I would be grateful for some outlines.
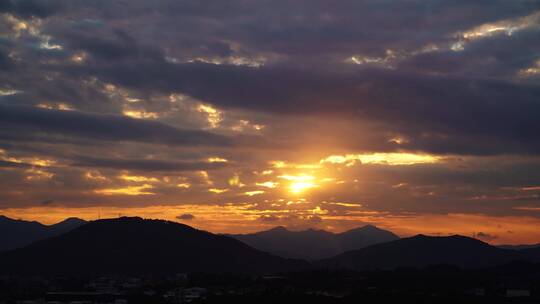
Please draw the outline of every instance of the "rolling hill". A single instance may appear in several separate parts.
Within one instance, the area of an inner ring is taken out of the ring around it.
[[[35,274],[140,274],[194,272],[274,272],[307,268],[309,264],[303,261],[284,259],[252,248],[230,237],[217,235],[174,222],[123,217],[123,218],[92,221],[65,234],[40,241],[23,248],[0,253],[0,274]]]
[[[516,260],[530,259],[516,251],[498,248],[473,238],[456,235],[445,237],[418,235],[413,237],[371,246],[358,250],[350,251],[334,257],[316,262],[318,266],[327,268],[352,269],[358,270],[391,269],[399,267],[422,267],[445,264],[468,268],[477,268],[501,265]]]

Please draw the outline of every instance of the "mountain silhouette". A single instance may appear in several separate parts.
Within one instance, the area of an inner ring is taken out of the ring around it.
[[[38,222],[34,221],[15,220],[2,215],[0,215],[0,251],[8,250],[23,247],[36,241],[55,236],[65,233],[86,223],[84,220],[77,218],[69,218],[56,224],[50,225],[44,225]]]
[[[540,263],[540,247],[527,247],[529,248],[525,248],[518,250],[519,254],[523,256],[524,258],[525,259],[531,262]]]
[[[320,266],[330,268],[343,268],[359,270],[386,269],[393,269],[399,267],[424,267],[445,264],[468,268],[487,267],[501,265],[510,261],[528,259],[517,251],[498,248],[473,238],[456,235],[444,237],[418,235],[413,237],[371,246],[358,250],[350,251],[334,257],[316,262]],[[531,253],[529,258],[536,254]]]
[[[535,248],[539,248],[540,247],[540,243],[536,243],[538,244],[531,244],[513,245],[498,245],[497,247],[505,249],[519,250]]]
[[[334,233],[322,230],[289,231],[284,227],[280,226],[272,229],[251,234],[237,234],[231,236],[257,249],[275,254],[283,257],[294,258],[300,258],[312,260],[330,257],[350,250],[359,249],[375,244],[391,241],[399,239],[398,236],[389,231],[383,230],[371,225],[364,226],[341,233]]]
[[[123,217],[123,218],[92,221],[65,234],[37,242],[24,248],[0,253],[0,273],[35,274],[140,274],[194,272],[275,272],[285,270],[293,270],[308,267],[308,262],[285,259],[252,248],[232,238],[195,229],[187,225],[166,221]]]

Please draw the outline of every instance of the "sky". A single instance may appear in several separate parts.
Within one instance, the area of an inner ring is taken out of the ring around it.
[[[540,1],[526,0],[402,0],[285,1],[73,0],[9,0],[0,2],[0,214],[50,224],[72,216],[88,219],[132,215],[173,220],[214,232],[247,233],[282,225],[294,230],[313,228],[338,232],[371,223],[403,236],[464,234],[492,243],[540,243]]]

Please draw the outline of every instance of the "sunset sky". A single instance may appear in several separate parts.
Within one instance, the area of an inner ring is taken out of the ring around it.
[[[0,214],[50,224],[71,216],[92,219],[130,215],[173,220],[214,232],[252,232],[282,225],[294,230],[312,228],[338,232],[370,223],[404,236],[418,234],[464,234],[492,243],[540,243],[540,1],[526,0],[401,1],[395,0],[205,1],[13,0],[0,2]]]

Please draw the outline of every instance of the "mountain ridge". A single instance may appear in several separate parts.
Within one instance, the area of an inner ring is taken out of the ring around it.
[[[306,262],[281,258],[252,248],[245,244],[229,237],[214,234],[175,222],[160,220],[143,219],[138,217],[124,217],[120,218],[91,221],[62,235],[38,241],[26,247],[5,252],[0,254],[0,270],[5,273],[46,274],[82,274],[147,273],[210,272],[255,272],[291,270],[309,267]]]
[[[40,240],[47,238],[56,236],[67,232],[88,222],[79,218],[71,217],[51,225],[45,225],[36,221],[27,221],[10,218],[4,215],[0,215],[0,251],[10,250],[23,247]]]
[[[415,236],[385,243],[377,244],[358,250],[349,251],[334,257],[317,261],[318,266],[329,268],[342,268],[358,270],[393,269],[399,267],[423,267],[446,264],[467,268],[477,268],[495,266],[518,260],[532,260],[532,254],[528,257],[514,250],[502,249],[476,239],[460,235],[444,236],[429,236],[420,234]]]
[[[209,272],[264,273],[310,269],[385,270],[407,267],[421,268],[440,265],[451,265],[463,268],[481,268],[505,265],[515,261],[540,263],[540,248],[528,248],[520,250],[503,249],[473,238],[459,235],[439,236],[418,235],[370,245],[360,249],[350,250],[332,257],[316,260],[311,263],[305,261],[280,257],[254,248],[230,236],[215,234],[176,222],[135,217],[118,218],[90,221],[63,234],[38,241],[23,248],[0,252],[0,274],[144,274],[190,272]],[[311,241],[327,237],[336,242],[338,235],[347,238],[368,230],[385,231],[373,226],[354,228],[338,234],[322,230],[289,231],[284,227],[276,227],[258,234],[282,237],[311,237]],[[60,227],[81,224],[80,219],[66,219]],[[320,242],[321,247],[327,246],[325,242]],[[41,225],[35,221],[32,226]]]
[[[509,245],[498,245],[497,247],[505,249],[520,250],[536,248],[538,248],[540,247],[540,243],[535,243],[537,244],[527,244]]]
[[[292,258],[300,258],[308,260],[315,260],[333,256],[354,249],[359,249],[374,244],[399,239],[399,237],[392,232],[378,228],[372,225],[366,225],[339,233],[335,233],[324,230],[311,229],[299,231],[292,231],[282,226],[277,226],[268,230],[247,234],[230,234],[229,236],[233,237],[257,249],[285,257]]]

